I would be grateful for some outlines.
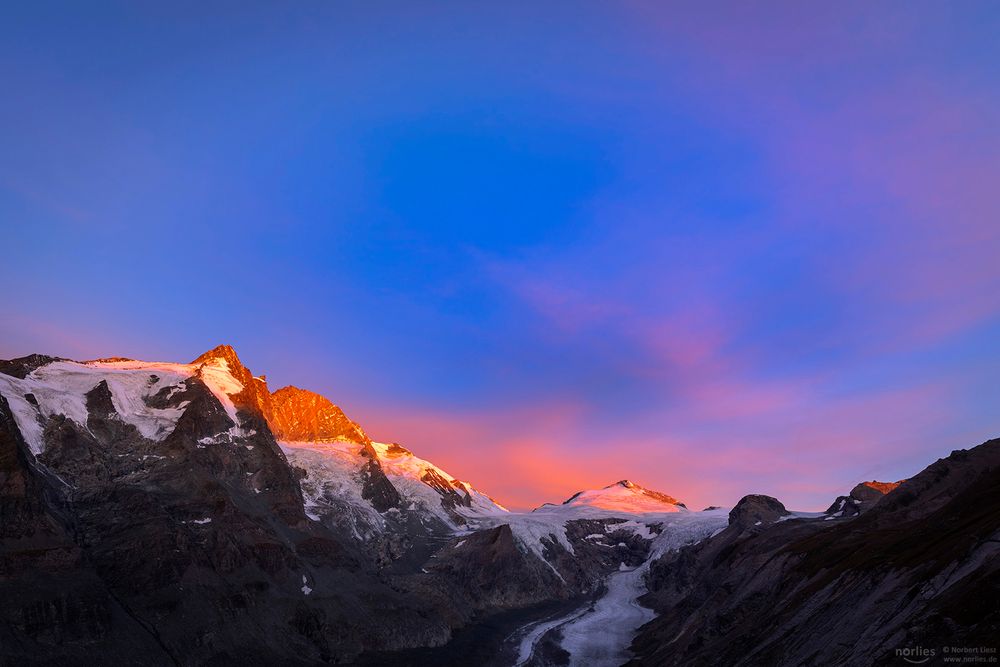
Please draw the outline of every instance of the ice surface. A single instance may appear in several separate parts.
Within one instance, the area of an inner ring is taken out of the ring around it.
[[[92,362],[87,364],[59,360],[41,367],[21,379],[0,373],[0,391],[7,400],[19,428],[33,453],[39,454],[44,450],[43,428],[39,419],[61,414],[86,429],[87,422],[86,394],[103,381],[107,383],[116,412],[122,420],[136,427],[143,436],[153,440],[162,440],[172,431],[187,404],[175,408],[159,409],[148,406],[144,400],[164,388],[177,385],[193,374],[192,367],[178,364],[136,362]],[[37,408],[24,397],[31,393],[39,404]]]
[[[320,520],[322,511],[335,511],[342,507],[334,504],[331,499],[337,499],[347,504],[356,519],[350,522],[357,537],[362,537],[357,530],[359,521],[365,525],[381,528],[384,524],[383,518],[362,496],[361,468],[367,462],[361,455],[363,445],[353,442],[279,442],[280,446],[291,464],[307,471],[307,475],[301,482],[306,514],[313,520]]]
[[[724,527],[729,519],[724,511],[673,513],[654,522],[662,524],[662,532],[653,538],[651,557],[643,565],[631,569],[621,564],[619,571],[607,577],[607,593],[592,605],[575,610],[564,617],[526,628],[518,643],[518,665],[526,664],[531,658],[538,642],[545,633],[558,628],[562,636],[562,647],[570,654],[570,666],[609,667],[620,665],[629,659],[628,648],[639,627],[654,618],[653,611],[638,604],[638,598],[646,592],[645,577],[651,562],[668,551],[705,538]],[[651,534],[649,527],[640,520],[629,520],[627,524],[640,523]]]
[[[421,479],[430,471],[450,482],[458,493],[467,492],[471,499],[471,507],[458,506],[454,509],[458,514],[471,517],[483,515],[506,514],[506,509],[467,483],[460,481],[432,463],[416,456],[401,448],[384,443],[374,442],[372,445],[379,457],[383,470],[396,488],[407,500],[416,504],[454,528],[460,528],[441,504],[441,495]]]

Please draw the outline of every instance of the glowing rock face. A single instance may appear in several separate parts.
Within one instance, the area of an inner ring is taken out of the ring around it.
[[[363,443],[371,441],[359,425],[347,417],[341,409],[326,398],[313,392],[292,386],[288,386],[275,391],[271,396],[272,411],[269,422],[272,431],[278,440],[300,442],[331,442],[342,441]]]

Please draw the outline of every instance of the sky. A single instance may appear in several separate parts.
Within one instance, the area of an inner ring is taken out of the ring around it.
[[[0,21],[0,281],[0,358],[39,352],[78,359],[113,356],[185,362],[224,342],[275,388],[289,384],[316,390],[340,405],[376,439],[399,442],[513,508],[528,508],[627,478],[692,505],[731,505],[747,493],[768,493],[796,509],[822,509],[861,480],[905,478],[943,455],[1000,435],[1000,4],[994,2],[692,3],[545,2],[53,3],[7,3]]]

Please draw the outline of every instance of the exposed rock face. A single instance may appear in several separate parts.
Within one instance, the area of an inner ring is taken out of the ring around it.
[[[69,388],[62,402],[82,405],[63,414],[47,413],[19,395],[18,418],[6,397],[22,385],[3,380],[0,404],[0,599],[4,599],[0,637],[3,660],[16,664],[62,661],[74,664],[127,663],[159,664],[262,663],[303,664],[345,660],[369,648],[395,648],[444,642],[450,634],[448,620],[426,602],[391,588],[352,540],[306,518],[298,482],[257,409],[253,392],[230,396],[238,409],[237,425],[202,376],[204,360],[194,367],[169,367],[186,378],[149,395],[145,402],[177,416],[170,432],[153,440],[118,411],[116,404],[138,405],[139,396],[119,393],[132,386],[158,386],[160,370],[74,365],[66,371],[84,394],[75,398]],[[35,419],[41,426],[36,457],[22,436],[21,425]],[[32,360],[15,360],[4,368],[31,368]],[[231,356],[226,365],[245,378]]]
[[[358,424],[347,417],[341,409],[326,398],[318,394],[292,386],[287,386],[276,391],[270,396],[274,411],[269,423],[276,438],[283,441],[320,442],[328,442],[341,440],[362,443],[371,441]]]
[[[45,355],[37,354],[33,354],[28,356],[16,359],[8,360],[0,360],[0,373],[23,379],[34,370],[51,362],[62,360],[62,359]]]
[[[228,371],[242,386],[242,390],[238,393],[232,395],[232,399],[237,408],[253,415],[258,415],[270,423],[272,410],[271,397],[264,379],[255,377],[241,361],[233,348],[228,345],[220,345],[194,359],[192,364],[196,366],[208,364],[223,364]]]
[[[855,516],[873,507],[882,497],[895,489],[907,480],[903,480],[896,482],[882,482],[874,481],[858,483],[847,496],[839,496],[824,513],[834,516],[847,517]]]
[[[633,646],[637,653],[634,665],[890,664],[897,648],[994,645],[1000,624],[1000,564],[1000,440],[993,440],[973,449],[954,452],[904,483],[859,517],[845,521],[797,519],[778,522],[754,531],[735,531],[735,524],[711,539],[666,555],[651,567],[648,601],[661,615],[643,629]]]
[[[894,482],[880,482],[874,481],[860,483],[853,488],[850,495],[857,500],[863,502],[875,502],[881,499],[885,495],[892,491],[902,484],[905,480]]]
[[[363,498],[371,502],[378,512],[384,512],[399,505],[401,501],[399,494],[383,471],[377,454],[371,445],[371,440],[358,424],[348,418],[340,408],[321,395],[292,386],[288,386],[275,391],[268,399],[270,408],[268,423],[276,438],[281,441],[322,443],[342,441],[362,444],[362,454],[367,460],[359,471],[363,487]]]
[[[650,554],[704,540],[661,557],[650,568],[648,602],[662,614],[637,638],[638,664],[865,664],[889,661],[895,646],[989,644],[1000,628],[997,605],[1000,587],[1000,440],[954,454],[882,496],[889,485],[864,483],[847,498],[868,510],[852,520],[790,518],[782,503],[767,496],[747,496],[734,508],[724,529],[722,514],[695,516],[672,497],[623,481],[529,513],[511,515],[477,490],[399,446],[374,442],[327,399],[294,387],[271,394],[263,377],[254,377],[229,346],[220,346],[189,364],[154,364],[115,357],[82,364],[38,355],[0,363],[0,660],[5,664],[311,664],[352,662],[360,653],[442,645],[462,624],[491,622],[489,614],[555,601],[590,602],[611,573],[649,564]],[[561,660],[568,655],[555,644],[535,658]]]
[[[510,608],[567,596],[571,593],[554,571],[524,553],[514,538],[510,526],[503,525],[477,532],[462,540],[455,540],[453,548],[444,550],[426,569],[438,578],[426,583],[449,590],[452,596],[460,599],[468,610],[478,610],[490,607]]]
[[[835,500],[825,512],[828,516],[845,517],[854,517],[861,513],[861,503],[851,496],[838,496]]]
[[[392,508],[398,507],[401,501],[399,493],[388,479],[376,458],[371,458],[365,465],[361,471],[362,491],[362,497],[366,500],[370,501],[375,509],[380,512],[385,512]]]
[[[650,555],[650,541],[641,537],[634,532],[621,527],[624,519],[578,519],[565,522],[566,536],[572,548],[571,554],[557,540],[551,540],[547,545],[547,555],[571,590],[579,594],[592,594],[602,582],[604,575],[617,570],[623,565],[627,567],[636,567],[644,562]],[[654,525],[652,533],[659,534],[660,528]]]
[[[7,400],[0,395],[0,561],[0,658],[5,662],[63,661],[67,665],[79,660],[88,652],[110,663],[169,663],[169,657],[153,633],[124,609],[87,559],[84,550],[73,538],[71,518],[53,502],[58,497],[49,490],[49,484],[58,482],[36,466],[12,418]]]
[[[790,514],[782,503],[773,497],[762,495],[748,495],[741,499],[737,505],[732,509],[729,515],[730,526],[734,526],[740,529],[744,529],[754,526],[773,523],[782,517]]]
[[[634,568],[649,556],[650,543],[629,530],[615,528],[623,519],[569,521],[566,525],[567,537],[574,550],[572,554],[554,537],[543,540],[549,564],[531,556],[517,540],[510,525],[503,524],[454,539],[424,564],[428,576],[405,578],[399,581],[415,594],[445,600],[466,621],[479,612],[497,609],[513,609],[550,601],[578,598],[596,591],[606,574],[617,570],[622,563]],[[592,539],[600,533],[601,540]]]
[[[426,470],[421,477],[421,480],[440,494],[442,505],[449,510],[453,510],[458,506],[471,507],[472,502],[470,494],[462,487],[445,478],[435,470]]]

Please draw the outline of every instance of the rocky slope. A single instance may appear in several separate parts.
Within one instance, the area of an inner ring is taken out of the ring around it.
[[[363,429],[323,396],[290,386],[271,393],[264,376],[254,376],[229,346],[219,346],[185,365],[114,358],[82,362],[38,355],[0,362],[0,621],[0,664],[321,664],[365,660],[367,664],[465,664],[468,645],[502,663],[616,665],[629,658],[627,647],[639,625],[651,620],[654,612],[637,604],[640,596],[660,614],[635,639],[636,664],[864,664],[889,660],[896,646],[985,641],[997,630],[1000,440],[955,453],[902,484],[862,483],[824,514],[791,513],[775,498],[748,495],[734,509],[691,512],[674,498],[625,480],[525,512],[509,512],[469,484],[396,444],[372,442]]]
[[[847,496],[839,496],[826,511],[826,514],[836,516],[855,516],[874,506],[881,498],[907,480],[902,480],[895,482],[880,482],[875,480],[857,484]]]
[[[661,614],[644,628],[634,643],[635,665],[888,664],[897,659],[895,650],[922,646],[940,651],[942,646],[995,646],[1000,630],[1000,490],[1000,440],[991,440],[969,451],[959,450],[894,488],[855,519],[830,516],[809,519],[787,513],[774,498],[749,497],[733,510],[728,529],[706,541],[665,555],[652,565],[649,580],[650,594],[643,599]]]
[[[0,642],[3,660],[19,664],[84,663],[202,664],[206,663],[309,664],[350,660],[364,652],[442,645],[456,629],[495,613],[594,594],[611,572],[645,562],[661,526],[653,515],[634,522],[626,510],[601,508],[590,491],[550,512],[510,513],[479,491],[396,444],[375,443],[331,401],[293,386],[270,393],[265,377],[253,375],[230,346],[219,346],[187,364],[154,363],[118,358],[79,362],[36,355],[0,363],[0,595],[3,600]],[[635,486],[611,486],[649,504],[648,510],[677,512],[674,501]]]
[[[297,478],[273,437],[260,408],[263,392],[249,391],[244,370],[235,358],[217,355],[189,364],[152,364],[123,360],[78,363],[37,357],[3,365],[0,377],[0,459],[3,463],[0,496],[2,523],[0,597],[4,600],[0,639],[5,661],[20,664],[61,662],[70,664],[125,663],[162,664],[224,662],[307,664],[343,660],[366,649],[444,642],[450,634],[448,623],[425,602],[394,589],[352,540],[307,518]]]

